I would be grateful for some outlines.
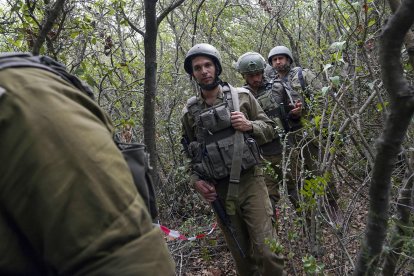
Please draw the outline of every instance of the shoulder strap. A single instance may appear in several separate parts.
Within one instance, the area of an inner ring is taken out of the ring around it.
[[[305,93],[306,88],[305,79],[304,81],[303,71],[302,67],[298,67],[298,78],[302,89]]]
[[[229,215],[235,214],[235,202],[238,198],[240,177],[241,171],[242,160],[243,144],[244,144],[243,137],[243,133],[239,131],[236,131],[233,137],[234,141],[234,148],[233,152],[231,169],[230,174],[229,184],[226,201],[226,209]],[[240,111],[239,98],[237,89],[229,85],[230,90],[232,97],[234,111]]]
[[[80,90],[86,94],[91,98],[93,98],[93,93],[90,87],[81,81],[80,79],[66,71],[66,67],[62,64],[58,62],[47,56],[34,56],[29,53],[0,53],[0,70],[11,68],[16,68],[29,67],[41,69],[48,71],[55,74],[59,76],[66,81],[70,83]]]
[[[227,83],[223,83],[222,86],[223,96],[228,105],[229,108],[231,112],[236,110],[235,109],[233,100],[233,96],[232,89],[235,89],[232,87]]]
[[[201,108],[199,104],[196,96],[192,96],[190,99],[188,99],[186,107],[188,111],[195,121],[198,126],[199,123],[199,116],[198,116],[201,112]]]

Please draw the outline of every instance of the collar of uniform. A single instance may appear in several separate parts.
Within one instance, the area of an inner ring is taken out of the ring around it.
[[[221,85],[219,85],[219,92],[215,101],[213,105],[216,105],[219,100],[219,103],[223,102],[224,98],[223,89]],[[200,92],[198,96],[198,102],[204,106],[211,106],[206,103],[204,98],[202,97],[202,93]]]
[[[264,89],[265,91],[270,83],[269,81],[265,80],[263,80],[262,84],[259,88],[256,94],[260,94]],[[255,95],[255,93],[254,93],[252,88],[251,87],[248,83],[246,83],[243,85],[243,89],[244,88],[248,89],[251,93]]]

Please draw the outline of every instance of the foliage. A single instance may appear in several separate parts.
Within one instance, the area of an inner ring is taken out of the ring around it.
[[[295,221],[306,221],[305,214],[295,213],[285,193],[281,195],[282,235],[278,241],[269,241],[276,251],[286,251],[290,257],[287,264],[289,272],[322,274],[325,269],[337,275],[348,275],[354,268],[355,251],[365,222],[364,217],[368,204],[367,185],[370,181],[375,153],[375,141],[382,129],[390,107],[390,102],[381,82],[378,58],[378,37],[382,23],[389,14],[388,8],[374,0],[361,1],[333,0],[329,1],[247,0],[228,1],[211,0],[207,1],[188,1],[171,12],[159,26],[157,45],[157,91],[155,99],[157,157],[161,184],[157,191],[161,212],[161,219],[185,230],[192,224],[207,225],[211,216],[211,210],[188,186],[188,175],[185,169],[186,160],[181,151],[180,138],[181,134],[180,117],[187,99],[195,93],[193,84],[183,68],[183,60],[186,52],[195,43],[208,42],[216,46],[222,55],[223,67],[222,79],[236,85],[241,85],[243,80],[232,65],[245,51],[258,51],[265,57],[274,45],[285,45],[292,49],[297,64],[313,70],[323,85],[313,91],[314,97],[310,102],[310,118],[306,123],[307,136],[318,145],[318,173],[309,178],[303,168],[296,179],[300,184],[301,205],[315,214],[312,228],[303,223],[299,226]],[[145,58],[142,34],[131,28],[126,19],[130,19],[141,30],[145,27],[143,1],[67,0],[62,12],[45,41],[40,53],[49,55],[66,64],[67,68],[93,87],[97,101],[110,115],[118,133],[132,125],[132,141],[143,141],[143,133]],[[33,1],[3,0],[0,9],[0,51],[31,51],[47,13],[45,7],[55,1],[37,0]],[[338,230],[323,212],[326,208],[326,186],[330,180],[339,187],[341,195],[339,202],[346,219]],[[312,249],[310,238],[313,231],[316,245],[333,254],[337,265],[321,256],[310,256]],[[401,186],[401,172],[405,167],[403,160],[393,173],[394,181],[393,203]],[[412,69],[408,66],[407,50],[402,52],[406,77],[413,83]],[[174,1],[170,0],[158,0],[157,9],[158,16]],[[403,148],[413,145],[413,129],[411,125]],[[399,269],[404,270],[409,258],[402,256]],[[403,252],[412,253],[412,242],[407,241]],[[285,163],[294,155],[287,149],[285,153]],[[210,261],[210,251],[202,251],[201,255]]]
[[[310,255],[311,256],[304,256],[302,259],[304,270],[308,275],[324,275],[324,265],[322,264],[318,264],[316,259],[314,256]]]

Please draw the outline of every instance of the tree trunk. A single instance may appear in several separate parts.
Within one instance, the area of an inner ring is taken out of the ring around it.
[[[156,185],[158,184],[156,149],[156,140],[155,117],[156,78],[157,65],[156,60],[156,53],[157,31],[158,29],[156,11],[156,1],[152,0],[146,0],[144,4],[145,6],[145,24],[146,28],[144,38],[145,64],[144,100],[144,110],[145,110],[143,118],[144,136],[144,143],[146,144],[150,157],[150,163],[153,168],[153,178]]]
[[[403,76],[403,70],[400,59],[401,59],[400,52],[404,38],[414,20],[414,0],[408,0],[403,2],[400,7],[384,28],[381,38],[380,59],[382,71],[382,78],[385,87],[390,96],[390,113],[385,126],[384,132],[378,141],[377,150],[377,155],[375,160],[370,188],[370,206],[365,237],[358,258],[358,260],[354,275],[373,275],[376,269],[386,235],[388,218],[390,182],[391,176],[397,155],[401,150],[401,145],[404,139],[414,111],[414,96],[412,88]]]

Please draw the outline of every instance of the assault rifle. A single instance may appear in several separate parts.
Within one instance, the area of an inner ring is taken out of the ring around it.
[[[247,256],[241,247],[239,241],[238,241],[236,232],[232,225],[230,218],[226,212],[225,208],[224,207],[219,198],[216,198],[212,203],[211,201],[211,205],[221,222],[223,224],[230,234],[238,249],[243,259]],[[197,173],[200,177],[200,178],[213,184],[217,184],[215,180],[213,179],[209,179]]]
[[[213,209],[214,210],[224,226],[226,227],[235,243],[243,259],[246,257],[245,253],[241,247],[236,236],[236,232],[232,226],[230,219],[219,199],[218,198],[212,202],[211,205]]]

